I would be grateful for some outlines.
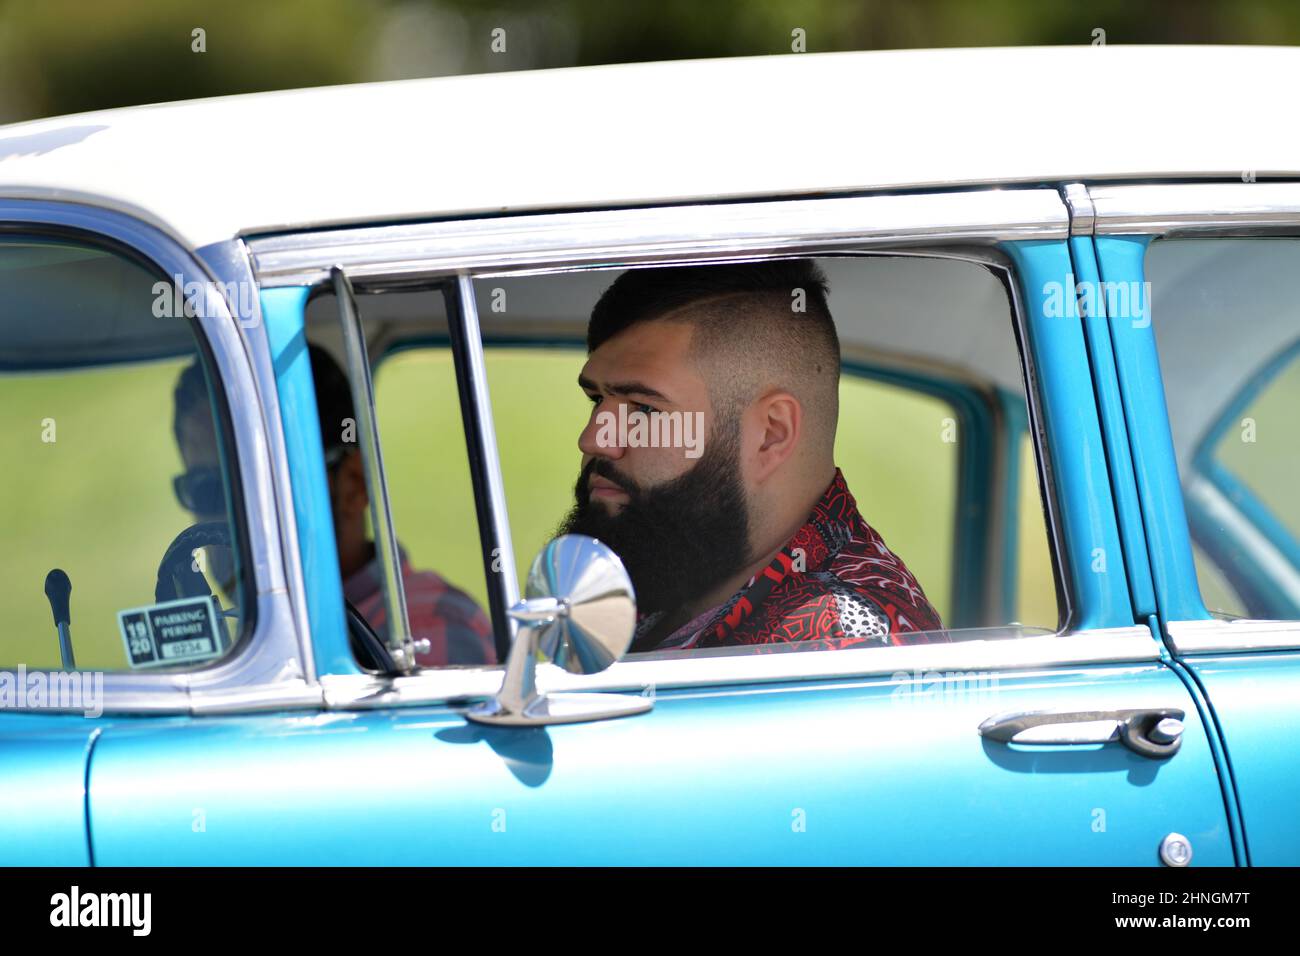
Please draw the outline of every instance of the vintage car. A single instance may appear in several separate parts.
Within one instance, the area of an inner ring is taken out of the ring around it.
[[[1300,692],[1300,361],[1300,136],[1267,96],[1300,76],[1300,50],[1110,46],[762,57],[486,75],[241,96],[49,119],[0,129],[0,426],[5,450],[0,698],[0,863],[11,865],[434,864],[1271,865],[1300,863]],[[910,566],[942,615],[945,640],[844,647],[773,645],[630,653],[635,591],[616,555],[594,539],[551,536],[572,496],[585,403],[574,383],[593,302],[627,268],[811,258],[826,272],[843,359],[837,457],[866,517]],[[367,616],[345,561],[309,343],[346,367],[374,542]],[[491,619],[493,662],[429,661],[403,564],[431,568],[420,587],[453,589]]]

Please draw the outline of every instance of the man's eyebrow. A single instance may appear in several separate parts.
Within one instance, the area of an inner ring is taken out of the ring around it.
[[[661,392],[643,383],[635,381],[614,383],[605,386],[605,390],[614,395],[632,395],[648,397],[668,401],[672,401],[669,397]],[[580,387],[586,391],[593,392],[601,391],[601,388],[584,376],[580,375],[577,380]]]

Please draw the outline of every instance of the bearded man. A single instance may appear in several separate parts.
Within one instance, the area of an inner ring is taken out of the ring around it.
[[[839,341],[827,303],[827,280],[811,260],[788,261],[628,270],[609,287],[593,309],[587,335],[588,358],[577,381],[594,405],[578,444],[583,456],[574,503],[559,532],[587,534],[606,543],[621,557],[636,590],[639,617],[633,652],[748,645],[881,646],[949,640],[916,578],[861,515],[834,458],[840,367]],[[701,443],[628,441],[627,429],[610,427],[638,415],[652,423],[637,434],[686,434],[690,429],[654,429],[660,417],[700,422]]]

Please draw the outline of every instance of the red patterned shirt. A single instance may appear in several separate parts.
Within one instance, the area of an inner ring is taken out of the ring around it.
[[[422,667],[437,667],[453,665],[493,664],[496,660],[491,625],[487,617],[474,600],[432,571],[414,571],[403,550],[400,555],[402,573],[412,637],[431,641],[429,653],[417,654],[417,664]],[[387,623],[379,564],[377,556],[344,581],[344,595],[366,619],[381,639],[386,639]]]
[[[771,562],[728,601],[688,622],[654,648],[659,650],[751,645],[772,645],[817,641],[829,648],[945,642],[950,638],[915,577],[862,517],[839,469],[833,480],[815,506],[809,518]],[[638,636],[655,627],[656,616],[641,620]]]

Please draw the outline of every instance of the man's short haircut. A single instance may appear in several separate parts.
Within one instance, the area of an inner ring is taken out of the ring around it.
[[[732,264],[633,269],[624,273],[604,292],[592,311],[587,336],[588,353],[635,324],[658,320],[680,322],[693,326],[692,351],[720,418],[735,416],[766,389],[779,388],[792,392],[804,404],[807,433],[829,453],[833,444],[838,409],[839,341],[827,303],[828,282],[814,261],[804,259]]]

